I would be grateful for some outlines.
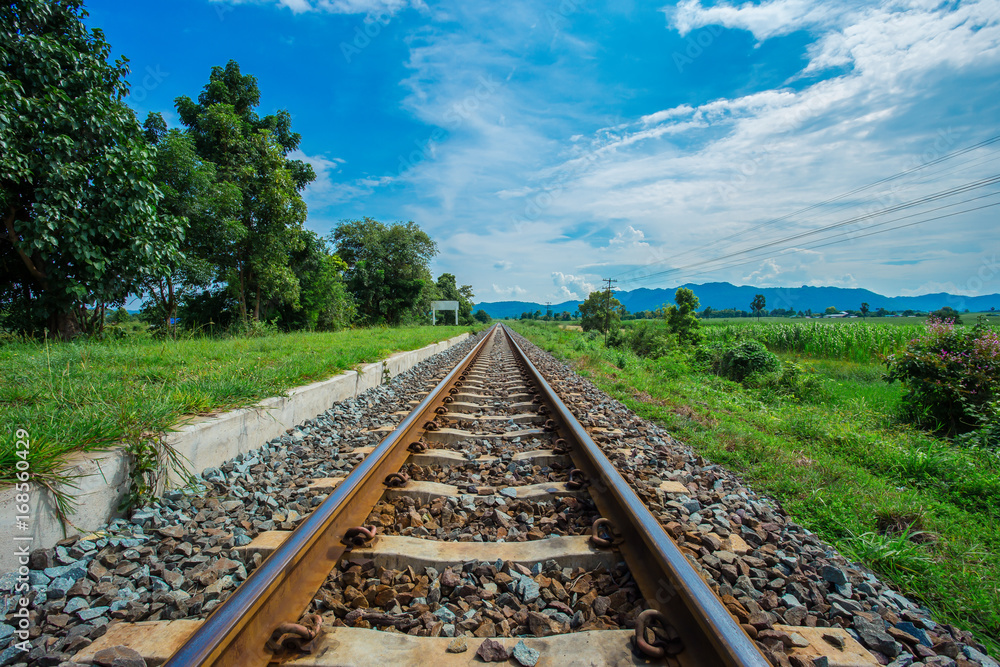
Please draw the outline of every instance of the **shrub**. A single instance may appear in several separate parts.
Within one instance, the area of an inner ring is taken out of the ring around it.
[[[740,382],[752,374],[773,372],[779,370],[781,365],[779,360],[773,353],[769,352],[763,344],[755,340],[747,340],[728,350],[722,355],[719,370],[719,374],[732,380]]]
[[[642,321],[629,329],[627,333],[627,345],[637,355],[644,358],[657,359],[677,348],[677,336],[669,332],[665,327],[654,322]]]
[[[888,380],[901,380],[908,390],[903,399],[905,418],[920,425],[951,434],[962,433],[985,427],[996,421],[995,399],[1000,398],[1000,337],[982,321],[972,328],[956,329],[952,321],[929,318],[924,336],[911,340],[905,351],[887,356]]]
[[[746,382],[758,388],[772,392],[779,397],[791,397],[799,401],[815,402],[823,400],[828,394],[819,376],[806,370],[799,364],[787,361],[780,364],[780,371],[761,373],[753,373],[747,377]]]
[[[679,350],[673,350],[657,358],[651,362],[652,367],[658,377],[669,378],[675,379],[688,374],[690,370],[688,363],[688,356]]]
[[[722,356],[729,350],[729,346],[722,342],[708,342],[702,344],[695,350],[694,357],[695,365],[701,370],[721,375]]]
[[[607,346],[610,348],[622,348],[626,346],[628,342],[628,338],[626,333],[620,328],[614,327],[608,332],[607,339]]]

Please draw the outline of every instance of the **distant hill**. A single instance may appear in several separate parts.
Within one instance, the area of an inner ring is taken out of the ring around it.
[[[694,290],[700,301],[700,308],[749,310],[752,299],[757,293],[765,295],[768,310],[776,308],[821,312],[830,306],[843,310],[856,310],[866,301],[873,312],[881,308],[897,311],[910,310],[931,311],[948,306],[960,311],[988,311],[991,307],[1000,309],[1000,294],[973,297],[940,293],[915,296],[887,297],[865,289],[809,286],[783,288],[764,288],[749,286],[737,286],[724,282],[699,285],[687,284],[680,286]],[[631,312],[654,309],[672,302],[677,288],[641,289],[616,292],[616,298]],[[494,318],[519,317],[523,312],[546,311],[547,306],[535,302],[503,301],[475,304]],[[576,311],[581,301],[568,301],[550,306],[555,313]]]

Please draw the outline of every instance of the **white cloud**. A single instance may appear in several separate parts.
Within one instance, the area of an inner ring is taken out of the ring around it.
[[[645,235],[643,231],[635,228],[631,225],[628,225],[625,230],[617,233],[609,242],[609,246],[625,248],[650,247],[645,240]]]
[[[512,268],[513,264],[507,260],[502,260],[494,263],[493,266],[496,270],[506,271]]]
[[[764,286],[770,283],[782,273],[781,268],[774,259],[768,259],[761,263],[759,268],[741,279],[744,284],[758,285]]]
[[[583,299],[596,289],[593,283],[589,282],[584,276],[577,276],[560,272],[552,272],[551,276],[554,284],[559,288],[558,293],[559,297],[566,299]]]
[[[697,0],[683,0],[674,8],[665,9],[674,27],[683,35],[701,27],[713,25],[744,29],[753,33],[758,40],[789,33],[804,28],[828,23],[837,18],[845,9],[836,2],[815,2],[811,0],[774,0],[757,4],[748,2],[737,7],[726,3],[705,7]]]
[[[304,161],[312,166],[317,178],[304,189],[303,196],[310,210],[323,208],[331,205],[350,201],[371,195],[377,188],[389,185],[392,181],[392,177],[362,177],[347,181],[337,180],[336,175],[340,173],[345,160],[336,157],[330,158],[320,155],[308,155],[299,148],[289,154],[290,158]]]
[[[518,297],[526,295],[529,292],[517,285],[502,287],[493,282],[492,288],[495,293],[501,296],[518,296]]]

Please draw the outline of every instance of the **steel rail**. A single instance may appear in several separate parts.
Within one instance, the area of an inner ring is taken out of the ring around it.
[[[266,648],[266,642],[274,630],[284,622],[297,622],[329,574],[338,564],[347,547],[341,541],[348,529],[362,524],[383,493],[385,475],[399,471],[409,453],[406,446],[416,439],[413,434],[422,429],[426,421],[434,417],[434,409],[442,405],[448,390],[480,355],[497,331],[495,326],[448,374],[421,402],[391,434],[383,440],[242,585],[208,617],[183,646],[165,663],[166,667],[224,666],[241,667],[265,667],[273,656]]]
[[[576,443],[569,451],[574,464],[588,476],[593,499],[602,515],[610,519],[624,539],[618,546],[648,605],[664,613],[683,641],[685,650],[673,658],[683,665],[742,667],[769,667],[770,663],[729,613],[719,598],[691,566],[664,529],[548,383],[521,348],[506,325],[501,325],[522,364],[553,411],[557,429],[563,437]]]

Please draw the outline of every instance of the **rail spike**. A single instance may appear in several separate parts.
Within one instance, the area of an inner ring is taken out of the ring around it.
[[[582,470],[573,467],[568,474],[568,479],[566,483],[566,488],[573,490],[578,490],[583,488],[586,484],[588,480],[585,474]]]
[[[342,543],[349,546],[365,546],[376,537],[377,527],[373,525],[366,526],[360,526],[349,528],[342,539]]]
[[[636,648],[644,655],[654,659],[676,656],[684,650],[683,642],[674,628],[663,613],[655,609],[647,609],[640,613],[635,622],[635,632],[634,639]]]
[[[384,482],[385,485],[390,488],[398,488],[404,486],[409,481],[409,477],[404,473],[396,472],[390,474],[385,477]]]
[[[611,548],[620,543],[622,539],[615,525],[608,519],[603,517],[599,517],[594,522],[592,526],[592,532],[590,540],[593,545],[598,548]]]
[[[318,614],[308,614],[302,618],[299,623],[292,623],[288,622],[280,624],[272,633],[266,644],[267,648],[274,653],[284,652],[288,651],[302,653],[311,653],[312,648],[310,644],[319,636],[322,624],[322,617]]]

